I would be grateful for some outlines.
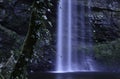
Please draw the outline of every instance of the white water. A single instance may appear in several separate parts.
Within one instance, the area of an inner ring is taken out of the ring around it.
[[[56,71],[59,72],[66,72],[83,71],[94,71],[95,69],[93,65],[94,65],[94,62],[91,56],[86,55],[86,53],[85,48],[87,47],[92,48],[93,43],[92,42],[92,32],[90,24],[86,24],[85,13],[84,1],[81,1],[81,4],[79,8],[80,8],[80,12],[79,17],[80,15],[80,20],[78,20],[77,0],[60,0],[58,7],[58,20],[57,37],[57,50],[56,67]],[[88,13],[91,13],[90,6],[87,10]],[[78,52],[78,50],[79,46],[83,47],[81,48],[83,49]],[[88,0],[88,6],[90,5],[91,1],[92,0]],[[94,52],[91,50],[93,49],[89,50],[89,53]],[[78,40],[78,36],[80,35],[80,37],[79,42]],[[79,34],[78,35],[78,30],[80,30],[80,34]],[[77,24],[80,23],[80,25]],[[85,40],[88,39],[88,41]],[[79,27],[80,29],[77,28]],[[86,35],[87,33],[87,37]],[[80,53],[80,57],[79,55]]]
[[[58,32],[57,37],[58,35],[57,39],[58,43],[57,44],[57,66],[56,70],[59,71],[72,71],[72,63],[73,65],[71,58],[72,60],[72,23],[73,25],[72,18],[72,2],[74,1],[70,0],[60,0],[58,8],[58,30],[57,30]]]
[[[71,63],[72,59],[71,61],[72,57],[72,1],[70,0],[68,2],[68,54],[67,52],[68,56],[68,70],[66,71],[71,71],[72,69],[72,61]]]
[[[63,0],[60,0],[58,7],[58,28],[57,33],[58,31],[57,37],[58,35],[57,39],[58,43],[57,41],[57,69],[55,70],[60,71],[62,71],[63,68],[62,63],[62,53],[63,53],[62,49],[63,43],[62,44],[63,40],[62,38],[63,34],[62,32],[63,32],[62,28],[63,30],[63,24],[62,20],[63,16],[62,18],[63,12]]]

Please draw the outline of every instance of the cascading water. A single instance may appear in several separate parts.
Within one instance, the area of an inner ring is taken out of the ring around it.
[[[93,41],[92,37],[93,35],[92,30],[92,26],[90,24],[90,18],[89,17],[91,13],[91,7],[90,9],[91,1],[92,0],[89,0],[87,1],[88,5],[87,6],[89,7],[85,8],[85,1],[81,1],[81,4],[79,8],[80,8],[80,12],[79,10],[80,16],[80,24],[79,31],[80,35],[79,33],[80,38],[79,36],[80,40],[79,38],[80,46],[80,52],[79,50],[80,53],[80,57],[79,55],[80,59],[79,62],[80,60],[79,69],[81,71],[96,71],[95,64],[95,62],[92,57],[93,53]],[[86,14],[89,16],[84,15]]]
[[[85,19],[85,12],[84,1],[81,1],[80,12],[80,20],[79,22],[78,15],[79,17],[77,10],[78,5],[77,4],[77,0],[61,0],[59,1],[58,10],[58,21],[57,38],[57,52],[56,65],[57,63],[56,70],[58,72],[70,72],[87,70],[93,71],[94,69],[92,63],[93,65],[93,61],[91,57],[87,55],[86,54],[85,48],[87,47],[91,47],[92,49],[92,40],[91,35],[92,37],[92,33],[91,29],[90,24],[86,24]],[[80,45],[82,47],[80,51],[78,53],[78,49]],[[87,9],[88,13],[92,12],[91,11],[90,8]],[[88,1],[88,6],[89,6],[91,1],[89,0]],[[80,39],[78,41],[78,36],[80,36]],[[90,50],[89,53],[94,52]],[[80,31],[78,34],[78,30],[80,30]],[[88,39],[87,41],[85,40]],[[80,35],[79,34],[80,33]]]
[[[60,0],[58,8],[58,35],[57,42],[58,40],[57,49],[57,71],[71,71],[72,69],[71,64],[72,66],[71,58],[72,60],[72,0]]]

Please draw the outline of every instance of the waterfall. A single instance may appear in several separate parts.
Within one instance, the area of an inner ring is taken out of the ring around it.
[[[86,22],[85,15],[85,11],[84,2],[86,1],[81,1],[80,7],[80,13],[79,15],[79,10],[76,8],[78,7],[77,2],[78,4],[77,0],[61,0],[59,1],[58,10],[58,17],[57,40],[57,48],[56,67],[56,71],[59,72],[70,72],[86,70],[94,70],[93,65],[92,67],[93,61],[91,57],[91,56],[86,55],[85,47],[91,47],[92,49],[92,31],[89,23],[87,25]],[[88,0],[88,7],[87,12],[90,13],[91,13],[91,10],[89,6],[90,6],[91,0]],[[78,50],[79,46],[83,47],[82,48],[79,52]],[[94,52],[91,50],[89,50],[89,53]],[[80,38],[78,41],[78,36],[80,36]],[[80,17],[80,21],[78,17],[78,15]],[[89,19],[87,20],[89,21]],[[87,42],[86,40],[87,38]]]
[[[79,58],[80,56],[79,63],[80,61],[79,66],[79,70],[82,71],[96,71],[95,64],[95,62],[93,58],[93,51],[94,53],[93,48],[93,40],[92,36],[93,38],[92,27],[90,23],[90,17],[89,17],[91,14],[91,10],[90,6],[91,4],[91,0],[88,0],[87,2],[87,6],[88,6],[86,9],[85,5],[85,1],[81,1],[79,8],[80,10],[79,9],[80,19],[79,21],[80,23],[78,26],[80,25],[79,30],[80,35],[79,33],[80,38],[79,36],[80,52],[79,50],[80,53],[80,55]]]
[[[62,18],[63,12],[63,0],[60,0],[58,7],[58,28],[57,33],[58,31],[57,36],[57,69],[55,70],[60,71],[62,71],[63,67],[62,69],[62,56],[63,52],[62,50],[63,42],[62,44],[63,38],[62,40],[63,32],[62,34],[63,30],[63,24],[62,20],[63,16]]]
[[[71,62],[72,56],[72,22],[73,24],[72,19],[72,0],[60,0],[58,8],[58,30],[57,30],[58,32],[57,37],[58,35],[57,39],[58,43],[57,44],[57,69],[55,70],[60,71],[71,71],[72,69],[72,60]]]
[[[75,5],[76,2],[72,0],[60,0],[58,7],[58,22],[57,37],[57,61],[56,60],[57,65],[56,70],[58,71],[62,71],[60,72],[65,71],[73,71],[73,62],[75,62],[75,57],[73,56],[76,52],[76,45],[75,47],[76,43],[74,42],[78,42],[74,39],[78,39],[75,36],[77,32],[75,31],[76,29],[76,19],[78,19],[74,17],[76,17],[76,12],[73,12],[77,10],[74,7]],[[72,9],[74,8],[74,10]],[[74,28],[73,26],[74,24]]]
[[[71,58],[72,60],[72,1],[70,0],[68,2],[68,71],[71,71],[72,69],[71,64],[72,66]]]

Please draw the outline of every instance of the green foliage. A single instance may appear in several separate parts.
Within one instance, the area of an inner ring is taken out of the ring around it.
[[[104,44],[99,44],[94,46],[95,56],[97,59],[105,59],[110,61],[119,60],[120,60],[119,57],[120,59],[120,39],[117,39],[117,40],[110,42],[108,42]]]
[[[5,79],[3,76],[3,75],[0,74],[0,79]]]

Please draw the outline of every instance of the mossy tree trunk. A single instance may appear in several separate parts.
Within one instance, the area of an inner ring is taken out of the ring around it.
[[[44,28],[45,26],[44,18],[42,18],[43,14],[42,13],[38,15],[40,16],[38,17],[37,9],[38,7],[37,8],[38,2],[34,1],[33,6],[32,5],[33,9],[32,10],[30,23],[28,31],[26,38],[24,42],[23,48],[22,48],[20,57],[19,57],[17,62],[12,73],[11,74],[10,79],[27,79],[25,78],[26,76],[26,72],[25,74],[26,68],[26,67],[34,52],[33,51],[35,45],[38,39],[37,35],[36,34],[39,30],[40,29]],[[40,22],[39,24],[36,24],[36,20],[38,20],[39,18]],[[44,8],[44,6],[39,6],[42,8],[40,9]]]

